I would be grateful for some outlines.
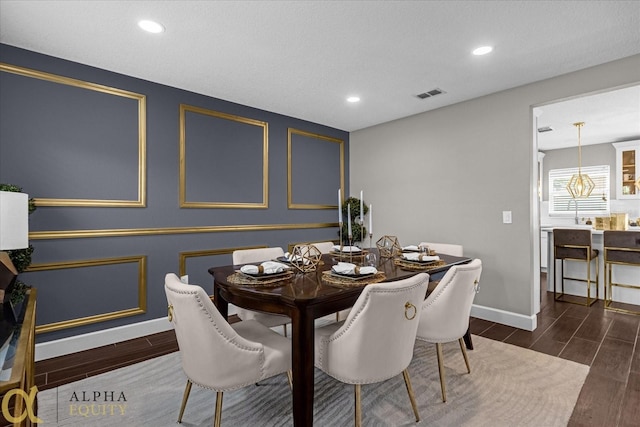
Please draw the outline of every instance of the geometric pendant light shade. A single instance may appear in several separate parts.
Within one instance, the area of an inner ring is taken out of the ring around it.
[[[572,176],[566,187],[567,191],[571,194],[572,198],[584,198],[589,197],[595,187],[595,185],[591,178],[586,174],[581,174],[581,132],[580,134],[581,127],[586,123],[582,122],[572,124],[578,128],[578,173]]]

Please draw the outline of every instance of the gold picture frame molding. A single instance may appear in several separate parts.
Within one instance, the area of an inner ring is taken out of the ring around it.
[[[292,187],[293,180],[292,171],[292,138],[293,134],[314,138],[333,143],[339,144],[340,148],[340,188],[343,195],[345,193],[344,172],[344,140],[337,138],[328,136],[305,131],[293,128],[288,128],[287,161],[287,207],[290,209],[337,209],[339,205],[313,204],[302,204],[293,202]]]
[[[251,249],[266,248],[266,245],[257,245],[255,246],[246,246],[229,248],[225,248],[206,250],[185,251],[179,253],[179,276],[182,276],[186,274],[186,260],[189,258],[205,257],[212,256],[228,254],[232,254],[234,251],[239,250]]]
[[[142,314],[146,313],[147,305],[146,301],[147,285],[147,267],[146,269],[147,258],[145,255],[138,256],[116,257],[86,260],[33,264],[27,268],[26,272],[32,272],[98,266],[132,263],[138,263],[138,298],[137,307],[129,309],[121,310],[52,323],[36,326],[36,334],[46,333],[111,320]]]
[[[51,231],[33,231],[29,233],[29,240],[35,240],[69,239],[78,238],[119,237],[161,235],[187,234],[204,233],[233,232],[284,230],[309,229],[326,228],[338,227],[338,223],[308,223],[306,224],[280,224],[246,225],[206,226],[178,227],[153,228],[111,229],[77,230]]]
[[[36,206],[114,207],[146,207],[146,95],[71,78],[4,63],[0,63],[0,71],[37,79],[99,92],[111,95],[133,99],[138,101],[138,181],[137,186],[138,200],[83,199],[59,198],[34,198]]]
[[[180,104],[179,121],[179,206],[182,208],[245,208],[264,209],[268,208],[268,168],[269,164],[268,159],[268,124],[267,122],[235,115],[184,104]],[[263,161],[262,188],[263,198],[262,202],[257,203],[245,202],[220,202],[186,201],[186,112],[195,113],[232,121],[249,125],[261,127],[263,131],[262,150]]]

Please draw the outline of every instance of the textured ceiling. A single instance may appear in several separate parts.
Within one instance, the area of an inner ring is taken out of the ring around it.
[[[0,42],[254,107],[352,131],[640,53],[640,1],[218,1],[1,1],[0,6]],[[157,36],[141,31],[135,23],[143,18],[159,21],[167,30]],[[486,43],[496,47],[493,53],[480,57],[471,56],[471,50]],[[447,93],[421,101],[415,95],[438,87]],[[351,94],[362,97],[359,104],[349,104],[344,99]],[[551,117],[545,112],[540,119]]]

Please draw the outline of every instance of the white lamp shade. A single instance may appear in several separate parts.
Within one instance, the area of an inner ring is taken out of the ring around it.
[[[0,191],[0,250],[6,250],[23,249],[29,247],[28,238],[28,195],[24,193]]]

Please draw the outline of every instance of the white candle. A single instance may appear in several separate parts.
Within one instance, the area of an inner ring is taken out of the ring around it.
[[[372,204],[370,204],[369,207],[369,213],[368,211],[369,219],[369,229],[368,231],[371,236],[373,234],[372,221]]]
[[[342,223],[342,204],[341,193],[341,189],[338,189],[338,213],[339,223]]]
[[[364,224],[364,220],[363,201],[363,192],[361,189],[360,194],[360,223],[363,224]]]
[[[347,205],[348,213],[347,211],[348,221],[348,236],[351,237],[352,235],[351,221],[350,212],[350,204]]]

